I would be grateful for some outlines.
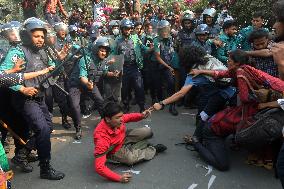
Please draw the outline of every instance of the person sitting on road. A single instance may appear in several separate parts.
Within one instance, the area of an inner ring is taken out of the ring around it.
[[[204,48],[197,46],[192,45],[183,49],[183,53],[180,54],[180,59],[184,60],[184,65],[185,69],[188,74],[185,82],[183,87],[177,92],[171,96],[153,105],[155,110],[159,110],[163,108],[163,106],[170,104],[177,101],[183,97],[188,93],[194,88],[197,88],[199,94],[198,103],[198,107],[197,126],[194,135],[201,140],[202,136],[202,129],[205,121],[206,121],[217,112],[222,110],[227,102],[232,100],[235,95],[236,91],[235,87],[230,86],[230,83],[228,79],[222,80],[216,80],[211,77],[203,76],[198,76],[193,78],[189,73],[193,69],[227,70],[227,68],[224,64],[214,57],[208,54]],[[220,82],[222,82],[226,86],[220,86]]]
[[[229,160],[225,143],[226,137],[236,133],[237,126],[241,121],[242,119],[246,119],[256,114],[258,110],[263,108],[263,103],[259,103],[259,99],[255,96],[253,91],[250,86],[257,90],[257,85],[265,85],[266,87],[282,93],[284,88],[284,82],[278,78],[276,78],[262,71],[256,69],[246,64],[248,63],[248,55],[243,51],[238,49],[233,51],[229,54],[228,67],[228,71],[199,70],[195,69],[190,73],[194,76],[202,74],[208,75],[217,78],[230,77],[235,79],[239,93],[241,105],[224,109],[213,116],[207,123],[203,130],[203,144],[194,137],[188,139],[188,143],[194,146],[194,147],[199,153],[203,159],[216,168],[221,171],[225,171],[229,169]]]
[[[128,165],[132,165],[145,160],[149,160],[153,159],[156,154],[164,151],[168,148],[162,144],[158,144],[154,146],[148,143],[145,139],[151,138],[153,135],[152,131],[149,127],[145,127],[132,129],[127,129],[124,123],[132,122],[136,122],[146,118],[151,114],[151,110],[146,110],[141,113],[137,113],[123,114],[122,107],[118,104],[114,102],[108,102],[105,106],[103,112],[103,118],[94,131],[93,137],[95,146],[94,149],[94,157],[95,155],[94,165],[96,172],[100,175],[110,180],[118,182],[126,183],[130,181],[131,177],[130,173],[125,173],[121,175],[110,170],[106,165],[107,158],[108,159]]]

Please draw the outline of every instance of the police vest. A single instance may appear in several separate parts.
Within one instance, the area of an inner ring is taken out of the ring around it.
[[[179,48],[186,47],[186,46],[190,46],[193,40],[192,35],[192,33],[189,33],[184,30],[182,30],[178,33],[178,37],[180,45]]]
[[[24,73],[26,73],[38,71],[42,70],[48,67],[49,67],[48,62],[48,57],[44,50],[42,49],[37,52],[33,52],[30,48],[24,46],[20,46],[20,47],[23,51],[25,56],[26,65],[25,66]],[[24,86],[29,87],[34,87],[40,89],[42,89],[42,87],[46,88],[50,87],[49,86],[48,82],[45,82],[41,87],[40,84],[45,76],[38,76],[38,77],[24,81]]]
[[[103,75],[104,69],[105,68],[107,63],[106,60],[99,61],[98,64],[99,65],[95,65],[95,61],[98,61],[95,57],[93,57],[91,63],[90,61],[88,66],[87,64],[85,65],[89,67],[88,68],[87,70],[88,70],[89,79],[93,81],[94,83],[98,83],[100,79]]]
[[[171,37],[169,38],[164,42],[163,40],[160,40],[160,54],[162,59],[169,65],[171,65],[172,59],[174,55],[174,50],[173,41]]]

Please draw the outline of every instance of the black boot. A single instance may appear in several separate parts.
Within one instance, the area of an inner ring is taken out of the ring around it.
[[[67,117],[68,116],[62,115],[62,126],[66,129],[70,129],[71,128],[71,124],[68,122]]]
[[[59,180],[64,178],[65,176],[65,174],[61,172],[55,170],[55,168],[54,170],[50,164],[49,160],[43,160],[45,161],[40,161],[39,165],[40,167],[40,178],[42,179],[55,180]]]
[[[77,140],[80,140],[82,137],[82,131],[80,126],[76,128],[76,133],[74,138]]]
[[[15,155],[11,160],[11,162],[17,166],[19,166],[23,172],[28,173],[33,171],[33,167],[32,166],[28,164],[27,154],[29,153],[29,150],[25,149],[27,148],[23,148],[19,150],[15,153]]]
[[[27,154],[27,159],[29,163],[31,162],[35,162],[39,160],[38,155],[37,153],[34,153],[30,151],[28,155]]]
[[[178,114],[178,112],[175,107],[175,104],[170,104],[169,108],[169,112],[174,116],[177,116]]]

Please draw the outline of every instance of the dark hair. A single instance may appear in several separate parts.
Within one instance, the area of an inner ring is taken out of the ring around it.
[[[202,14],[203,10],[201,7],[196,7],[198,8],[194,9],[194,12],[197,14]]]
[[[217,0],[209,0],[208,5],[213,5],[214,3],[217,7],[219,5],[219,1]]]
[[[114,102],[108,102],[104,105],[103,109],[102,118],[108,117],[109,118],[110,118],[119,113],[122,112],[122,108],[118,103]]]
[[[277,21],[284,22],[284,0],[280,0],[276,2],[273,7],[273,12],[275,16]]]
[[[261,29],[257,29],[252,31],[252,32],[249,36],[248,40],[250,43],[254,43],[252,42],[256,39],[264,38],[262,37],[268,38],[269,36],[269,32],[262,28]]]
[[[265,13],[262,11],[256,11],[258,12],[254,12],[252,16],[252,18],[259,18],[259,17],[263,19],[265,18]]]
[[[191,69],[199,65],[203,65],[207,64],[208,60],[209,59],[205,57],[207,54],[204,48],[203,48],[199,46],[190,45],[190,46],[184,48],[179,52],[180,60],[182,60],[182,63],[184,67],[187,72],[191,71]]]
[[[249,57],[245,51],[238,49],[234,50],[229,53],[229,56],[234,62],[239,63],[241,64],[239,65],[248,64],[249,61]]]
[[[233,20],[229,20],[225,21],[222,28],[223,28],[223,30],[227,29],[233,26],[236,26],[236,22]]]
[[[134,9],[133,14],[138,13],[140,15],[139,11],[135,10]]]
[[[143,25],[145,27],[143,28],[148,28],[149,26],[153,26],[153,24],[149,21],[145,21]]]
[[[160,8],[159,10],[159,14],[166,14],[166,10],[164,8]]]

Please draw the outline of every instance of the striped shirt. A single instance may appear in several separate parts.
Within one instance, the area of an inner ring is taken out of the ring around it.
[[[47,0],[45,6],[45,12],[47,13],[56,14],[56,10],[58,4],[60,11],[60,12],[65,13],[64,7],[63,6],[60,0]]]

